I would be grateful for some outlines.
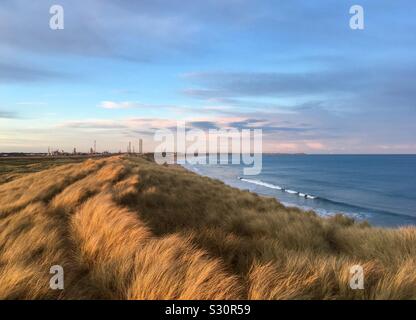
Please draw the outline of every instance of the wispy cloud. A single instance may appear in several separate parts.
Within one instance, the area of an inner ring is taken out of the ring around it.
[[[67,74],[38,67],[28,66],[19,63],[7,62],[9,63],[0,62],[0,83],[3,82],[7,83],[14,82],[35,82],[52,80],[61,79],[67,79],[72,77]]]
[[[219,124],[214,121],[191,121],[187,124],[189,125],[193,128],[201,129],[204,130],[215,129],[219,128]]]
[[[11,48],[18,51],[32,53],[108,57],[127,60],[145,62],[153,61],[157,57],[169,56],[180,50],[185,55],[187,50],[195,44],[192,39],[199,33],[198,22],[192,15],[198,12],[199,6],[192,6],[193,1],[189,1],[189,8],[195,7],[192,13],[182,10],[184,1],[173,0],[168,3],[157,1],[123,1],[119,3],[109,0],[91,0],[87,2],[78,0],[60,0],[59,4],[63,6],[67,17],[75,17],[76,22],[66,18],[65,29],[58,32],[52,32],[48,27],[50,1],[43,1],[36,4],[21,0],[15,0],[11,5],[4,0],[0,6],[0,48]],[[140,39],[140,41],[131,41],[131,39]],[[19,18],[24,17],[24,24]],[[171,2],[177,3],[172,7]],[[170,36],[175,33],[175,37]]]
[[[18,117],[17,113],[10,111],[1,111],[0,109],[0,119],[14,119],[18,118]]]
[[[61,138],[71,144],[73,140],[95,135],[106,135],[106,141],[152,132],[157,128],[174,128],[176,119],[186,119],[190,128],[262,128],[266,139],[278,147],[310,150],[325,147],[333,151],[365,152],[374,146],[389,146],[398,145],[414,150],[416,107],[416,57],[412,54],[416,49],[414,0],[401,0],[399,4],[391,0],[363,1],[366,13],[366,30],[354,32],[348,26],[350,0],[323,0],[312,6],[304,0],[281,1],[231,0],[227,1],[213,0],[123,0],[59,0],[65,11],[65,29],[54,32],[48,27],[50,1],[2,0],[0,4],[0,90],[7,92],[2,97],[2,126],[0,135],[33,137],[27,128],[50,125],[54,131],[53,139]],[[46,129],[38,143],[52,135]],[[123,117],[127,115],[142,115],[145,119]],[[16,117],[26,121],[6,121]],[[389,27],[393,18],[394,28]]]
[[[136,101],[124,101],[120,102],[112,101],[102,101],[99,105],[99,107],[106,109],[123,109],[140,108],[146,106]]]
[[[21,117],[18,114],[18,113],[11,111],[4,111],[0,110],[0,119],[17,119]]]
[[[190,110],[190,108],[181,106],[169,105],[154,104],[146,103],[142,103],[138,101],[113,101],[107,100],[105,101],[101,101],[98,105],[100,108],[112,110],[131,109],[155,110],[162,110],[183,111]]]
[[[98,119],[94,120],[72,121],[66,121],[58,125],[58,127],[66,128],[81,129],[121,129],[126,128],[126,125],[110,120],[105,120]]]
[[[196,83],[205,86],[205,88],[193,89],[186,90],[185,93],[191,96],[206,98],[216,98],[262,96],[314,95],[331,93],[348,92],[353,89],[362,85],[362,79],[356,79],[356,73],[348,70],[330,71],[330,72],[322,70],[315,72],[294,72],[290,73],[272,72],[241,72],[191,73],[185,75],[185,79]]]
[[[393,104],[395,108],[408,109],[414,109],[414,101],[416,101],[416,88],[413,80],[416,75],[416,67],[412,66],[404,67],[397,67],[375,65],[350,68],[338,66],[330,70],[322,69],[311,72],[300,71],[287,73],[277,72],[197,72],[185,74],[182,78],[199,87],[182,90],[184,94],[190,97],[201,99],[205,101],[225,101],[229,104],[242,108],[250,106],[260,109],[267,107],[282,111],[287,110],[297,111],[311,107],[339,111],[370,109],[391,109]],[[268,105],[260,100],[264,98],[303,100],[303,102],[292,106],[285,106],[272,103]],[[247,102],[246,98],[259,100]]]

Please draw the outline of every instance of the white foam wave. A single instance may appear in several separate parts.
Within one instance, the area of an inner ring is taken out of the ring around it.
[[[288,189],[284,191],[288,192],[286,193],[293,194],[298,194],[298,192],[293,190]]]
[[[238,178],[242,181],[254,184],[263,186],[269,188],[278,190],[282,190],[283,188],[277,185],[275,185],[258,180],[247,179],[243,178]]]
[[[284,189],[283,187],[269,183],[261,181],[262,180],[249,179],[238,177],[238,179],[244,182],[250,183],[253,184],[258,185],[272,189],[279,190],[281,190],[285,192],[290,194],[294,194],[306,199],[310,199],[312,200],[318,198],[315,196],[293,190],[288,189]]]

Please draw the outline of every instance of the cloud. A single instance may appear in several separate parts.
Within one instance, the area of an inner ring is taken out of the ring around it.
[[[153,104],[141,103],[137,101],[103,101],[98,105],[100,108],[107,109],[115,109],[113,110],[122,109],[132,109],[136,108],[145,109],[154,109],[152,110],[161,109],[168,109],[176,111],[189,111],[189,108],[185,107],[170,105],[163,105]]]
[[[242,119],[237,121],[231,121],[227,123],[227,126],[231,128],[235,128],[239,130],[246,129],[261,129],[264,135],[274,135],[274,137],[278,137],[283,138],[282,134],[284,134],[285,139],[297,140],[301,138],[302,139],[309,139],[310,134],[318,133],[322,136],[324,131],[309,125],[303,123],[299,124],[292,123],[289,121],[282,121],[278,118],[276,119],[270,118],[257,119],[251,118]]]
[[[322,0],[318,6],[309,6],[302,0],[295,0],[285,3],[267,0],[259,4],[254,0],[231,0],[227,1],[213,0],[198,1],[190,0],[126,0],[122,1],[100,0],[60,0],[59,4],[63,6],[65,14],[65,29],[58,32],[51,31],[48,26],[50,16],[49,11],[52,1],[30,2],[25,0],[2,1],[0,5],[0,49],[8,49],[18,53],[53,55],[76,55],[123,59],[139,62],[152,62],[168,58],[181,58],[185,61],[192,57],[198,58],[217,54],[217,49],[228,48],[223,44],[230,42],[237,51],[255,47],[255,59],[249,51],[249,62],[261,60],[274,63],[278,59],[293,57],[299,58],[296,64],[308,61],[333,64],[333,56],[359,54],[373,45],[377,50],[382,43],[394,43],[397,38],[413,47],[416,43],[410,31],[415,25],[412,10],[401,10],[414,4],[409,0],[402,0],[400,6],[386,0],[373,3],[363,0],[368,11],[374,13],[372,23],[373,28],[359,34],[352,32],[348,27],[348,9],[351,4],[346,0],[334,1]],[[394,28],[386,28],[395,14],[399,15]],[[379,30],[383,30],[381,42]]]
[[[57,127],[61,127],[77,129],[121,129],[126,128],[126,126],[115,121],[107,120],[85,120],[83,121],[67,121],[62,123]]]
[[[139,103],[134,101],[114,102],[116,101],[103,101],[98,105],[102,108],[107,109],[127,109],[144,107],[145,105]]]
[[[231,73],[227,72],[209,73],[194,73],[185,75],[185,78],[199,84],[205,85],[207,88],[197,89],[188,89],[184,92],[191,96],[205,98],[216,98],[262,96],[284,96],[334,93],[341,92],[348,92],[353,89],[362,85],[362,81],[356,78],[356,73],[346,70],[344,71],[329,71],[290,73],[270,72],[265,73],[253,72],[247,72]]]
[[[230,126],[235,127],[241,128],[244,127],[261,127],[259,126],[264,125],[268,122],[263,119],[255,119],[249,118],[244,120],[234,121],[229,123]]]
[[[119,132],[125,132],[125,133],[138,131],[150,133],[158,129],[171,128],[176,127],[176,121],[174,120],[153,118],[122,118],[115,120],[91,119],[82,120],[66,121],[60,123],[55,127],[60,128],[64,128],[84,130],[115,130]]]
[[[7,63],[2,62],[0,65],[0,82],[8,83],[11,82],[35,82],[52,80],[70,78],[68,74],[30,66],[26,66],[21,64]]]
[[[335,150],[365,150],[371,146],[400,144],[410,146],[416,134],[414,123],[416,116],[416,62],[415,58],[416,38],[412,32],[416,26],[413,1],[403,0],[398,4],[388,0],[371,1],[362,0],[366,15],[366,30],[354,33],[348,26],[350,0],[321,0],[318,5],[310,5],[303,0],[279,1],[231,0],[227,1],[161,0],[122,1],[100,0],[59,0],[65,11],[65,30],[55,31],[49,29],[49,8],[53,1],[2,0],[0,4],[0,86],[24,82],[26,95],[21,100],[19,88],[14,88],[6,99],[9,104],[18,101],[36,101],[39,90],[54,91],[56,80],[74,80],[71,86],[61,86],[45,112],[54,111],[58,116],[69,117],[73,112],[64,100],[79,88],[80,78],[72,76],[72,70],[81,70],[96,82],[81,84],[88,94],[82,97],[71,96],[71,104],[82,106],[98,96],[97,106],[109,110],[141,108],[140,114],[189,119],[189,126],[205,129],[219,127],[262,128],[267,138],[290,144],[300,141],[308,148],[320,146],[306,143],[322,143]],[[168,119],[131,119],[107,120],[92,119],[67,123],[67,137],[73,131],[84,137],[85,131],[127,136],[137,133],[146,133],[161,127],[170,128],[176,124]],[[183,106],[164,106],[158,104],[169,98]],[[112,87],[122,89],[108,92],[108,82],[102,79],[112,79]],[[94,119],[97,107],[83,113]],[[176,72],[192,71],[177,79]],[[19,116],[11,112],[3,114],[3,118]],[[133,100],[137,98],[146,100],[147,105]],[[133,95],[124,98],[116,94]],[[17,126],[14,134],[22,132]],[[393,20],[394,28],[388,28]],[[182,88],[182,94],[176,94]]]
[[[168,3],[164,1],[124,1],[116,2],[109,0],[91,0],[86,2],[79,0],[60,0],[59,4],[64,8],[65,29],[57,31],[51,31],[48,24],[51,17],[48,10],[54,3],[50,1],[43,1],[39,3],[29,3],[24,0],[16,0],[11,3],[3,0],[0,6],[0,49],[10,49],[20,52],[50,55],[56,54],[63,55],[73,55],[103,57],[108,57],[133,61],[148,62],[161,57],[174,56],[178,53],[184,54],[193,53],[191,49],[197,46],[197,36],[200,30],[198,16],[201,17],[200,5],[193,5],[193,1],[185,1],[173,0]],[[206,1],[213,2],[220,6],[224,6],[216,1]],[[234,5],[226,7],[233,7],[234,12],[238,8]],[[215,5],[210,11],[213,17]],[[184,11],[184,5],[189,9]]]
[[[223,101],[234,106],[243,107],[251,106],[260,109],[267,107],[282,111],[288,110],[299,111],[312,108],[317,109],[348,110],[392,108],[390,107],[413,109],[416,98],[416,85],[413,80],[416,76],[416,66],[412,65],[397,67],[375,65],[356,67],[351,69],[340,66],[329,70],[323,69],[311,72],[301,71],[287,73],[277,72],[197,72],[185,74],[183,78],[188,81],[199,86],[198,88],[189,88],[182,91],[185,95],[207,101]],[[301,100],[305,101],[291,106],[287,105],[268,104],[261,101],[265,98]],[[244,101],[248,98],[257,100]]]
[[[319,142],[309,142],[305,144],[311,149],[318,150],[320,150],[325,149],[325,145],[323,143]]]
[[[18,114],[16,112],[8,111],[4,111],[0,110],[0,119],[16,119],[20,118]]]
[[[234,128],[240,130],[246,128],[257,128],[262,129],[265,133],[282,132],[304,132],[316,130],[304,124],[296,126],[296,125],[289,126],[287,121],[286,126],[282,126],[277,120],[253,119],[245,118],[219,117],[202,119],[200,118],[192,118],[185,120],[186,128],[195,128],[204,130],[215,129],[221,129]],[[106,120],[94,119],[78,121],[65,121],[57,126],[62,128],[83,129],[116,129],[129,130],[145,132],[149,133],[159,129],[167,129],[176,130],[177,122],[176,120],[157,118],[125,118],[116,120]]]
[[[218,123],[217,123],[213,121],[191,121],[188,123],[187,124],[194,128],[199,129],[205,130],[212,129],[218,129]]]

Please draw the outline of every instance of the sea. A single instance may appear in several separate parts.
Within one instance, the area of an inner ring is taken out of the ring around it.
[[[416,155],[296,155],[262,154],[262,169],[260,174],[253,176],[245,176],[243,172],[244,164],[231,164],[231,158],[227,164],[216,163],[191,165],[187,163],[181,164],[186,168],[202,175],[221,180],[230,186],[268,196],[274,197],[287,206],[292,206],[307,210],[313,210],[320,215],[325,216],[341,213],[361,221],[367,221],[372,225],[384,227],[396,227],[410,225],[416,225]]]

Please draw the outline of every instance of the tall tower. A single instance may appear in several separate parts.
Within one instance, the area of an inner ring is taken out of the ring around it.
[[[141,139],[139,139],[139,154],[142,154],[143,152],[143,140]]]
[[[96,152],[96,140],[94,140],[94,155]]]
[[[129,141],[128,152],[129,153],[131,153],[131,141]]]

